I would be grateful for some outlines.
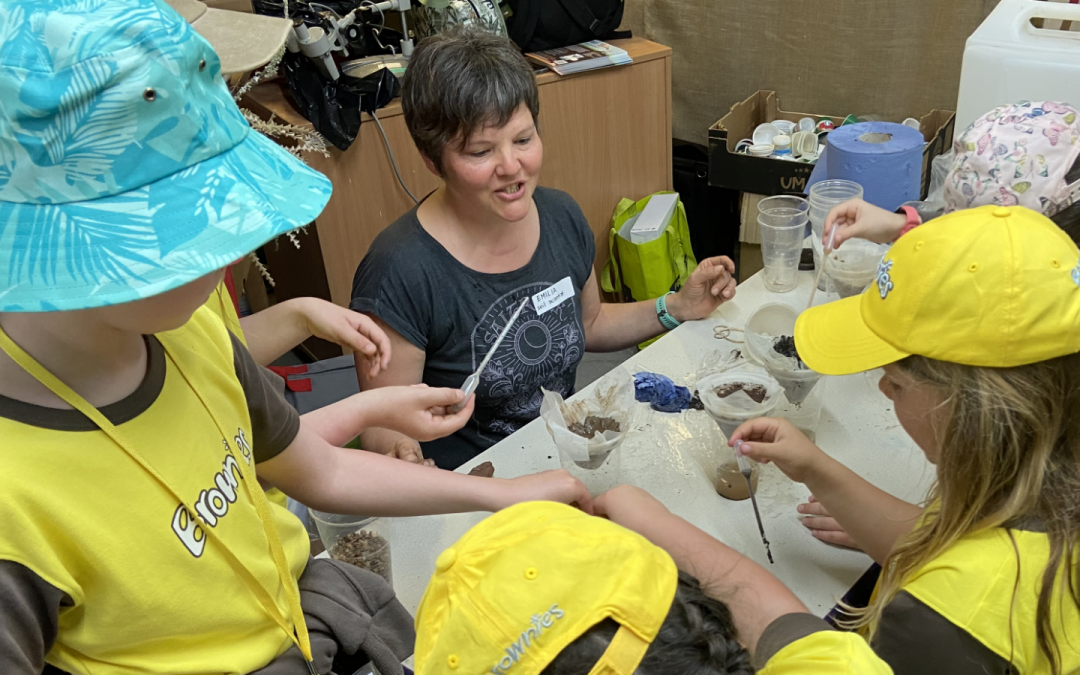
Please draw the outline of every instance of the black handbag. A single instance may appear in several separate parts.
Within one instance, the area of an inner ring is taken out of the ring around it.
[[[598,39],[603,40],[630,37],[630,32],[616,31],[622,20],[624,7],[623,0],[507,0],[511,12],[506,22],[509,36],[523,51],[537,51],[562,47]]]

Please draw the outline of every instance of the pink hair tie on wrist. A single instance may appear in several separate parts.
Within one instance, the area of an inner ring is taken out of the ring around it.
[[[911,206],[901,206],[900,209],[903,210],[907,217],[907,222],[901,231],[899,236],[903,236],[922,223],[921,219],[916,209]]]

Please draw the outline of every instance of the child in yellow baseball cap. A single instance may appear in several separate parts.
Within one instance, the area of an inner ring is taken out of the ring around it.
[[[891,673],[858,635],[836,631],[809,613],[799,600],[767,571],[673,514],[641,489],[621,486],[597,499],[596,509],[610,520],[588,516],[562,504],[535,502],[516,505],[482,521],[440,556],[416,617],[417,637],[415,660],[418,675],[723,675],[842,674],[885,675]]]
[[[793,480],[804,483],[853,540],[884,568],[868,607],[849,608],[853,626],[865,629],[876,652],[900,675],[946,673],[1072,673],[1080,671],[1080,517],[1080,252],[1067,235],[1045,217],[1023,207],[985,206],[944,215],[902,236],[884,256],[874,284],[862,295],[809,309],[797,321],[794,340],[801,359],[816,371],[837,376],[884,367],[880,388],[893,402],[898,421],[936,467],[936,481],[927,496],[925,510],[886,494],[835,461],[785,420],[764,418],[747,422],[732,435],[731,445],[758,462],[773,462]]]

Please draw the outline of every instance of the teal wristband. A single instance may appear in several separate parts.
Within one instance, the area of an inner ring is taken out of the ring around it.
[[[670,290],[669,292],[657,298],[656,303],[656,312],[659,322],[668,330],[672,330],[678,327],[681,323],[669,314],[666,305],[666,296],[675,292]]]

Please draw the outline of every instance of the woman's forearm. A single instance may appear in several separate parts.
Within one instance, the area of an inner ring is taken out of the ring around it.
[[[817,500],[862,549],[878,563],[883,564],[892,551],[897,541],[912,530],[923,509],[891,495],[870,483],[831,457],[821,462],[817,470],[813,471],[805,483]]]
[[[655,307],[655,300],[631,303],[602,303],[592,323],[585,326],[586,350],[593,352],[603,352],[616,351],[627,348],[656,337],[666,330],[657,317]]]

